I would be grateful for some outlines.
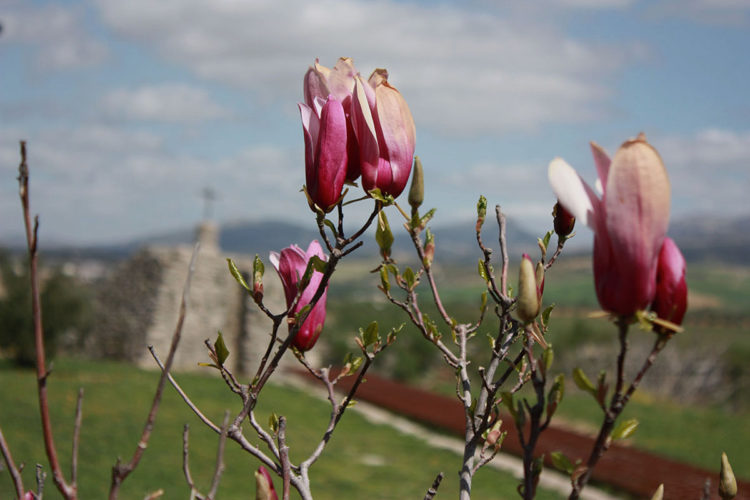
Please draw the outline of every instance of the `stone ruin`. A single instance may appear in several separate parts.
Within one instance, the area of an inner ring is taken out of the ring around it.
[[[96,356],[133,362],[140,367],[153,368],[157,366],[147,348],[151,344],[163,362],[166,358],[178,318],[182,292],[188,272],[193,246],[151,246],[142,249],[116,269],[97,293],[97,316],[88,349]],[[227,254],[220,249],[218,227],[212,222],[203,222],[197,227],[196,238],[200,246],[191,285],[187,312],[178,349],[173,364],[174,370],[195,370],[200,362],[210,362],[204,341],[209,338],[212,343],[220,330],[231,354],[225,363],[236,373],[247,374],[256,369],[266,348],[272,324],[229,273],[226,258],[231,257],[242,272],[250,274],[253,256]],[[285,306],[280,282],[266,256],[262,256],[267,269],[264,279],[265,303],[272,312],[280,312]],[[284,357],[285,363],[294,360],[289,352]],[[283,325],[279,335],[287,334]]]

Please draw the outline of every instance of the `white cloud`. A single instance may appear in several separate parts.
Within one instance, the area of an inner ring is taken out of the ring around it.
[[[176,83],[167,83],[153,86],[144,86],[133,89],[117,89],[109,92],[102,100],[102,106],[105,112],[112,116],[138,120],[181,123],[194,123],[229,116],[229,112],[214,101],[207,91],[186,84]]]
[[[71,129],[50,129],[28,135],[19,129],[0,128],[0,138],[27,137],[31,177],[32,210],[40,215],[45,241],[60,241],[79,244],[107,241],[124,241],[150,233],[192,226],[201,218],[201,189],[211,186],[216,190],[219,198],[215,213],[219,219],[234,218],[244,219],[274,216],[290,219],[310,212],[299,190],[304,176],[300,170],[301,150],[281,148],[271,144],[254,145],[224,158],[209,159],[169,152],[159,137],[147,132],[89,124]],[[16,186],[9,182],[0,187],[0,241],[20,235],[21,221]],[[0,176],[5,179],[15,178],[18,159],[18,142],[3,139],[0,143]]]
[[[71,9],[52,4],[30,7],[26,5],[21,7],[17,2],[11,2],[9,8],[4,14],[2,20],[3,38],[9,41],[27,45],[35,48],[34,64],[39,71],[73,69],[100,63],[108,56],[107,46],[89,34],[83,24],[81,9]]]
[[[750,191],[750,131],[737,131],[721,129],[706,129],[689,136],[670,136],[653,138],[652,142],[658,149],[668,169],[672,183],[673,202],[677,210],[683,213],[698,213],[703,211],[715,214],[748,214],[747,196]]]
[[[307,66],[318,56],[323,64],[333,65],[338,56],[353,56],[359,69],[366,74],[377,65],[390,68],[393,82],[405,95],[418,125],[446,133],[467,135],[512,130],[533,130],[546,123],[589,121],[609,114],[610,82],[626,64],[642,55],[643,47],[637,44],[613,47],[569,37],[549,18],[524,15],[522,22],[510,13],[383,1],[354,1],[334,0],[312,3],[301,0],[240,2],[228,0],[209,3],[193,0],[153,2],[149,0],[98,0],[103,20],[124,36],[156,49],[163,57],[187,67],[197,75],[255,92],[261,99],[293,102],[301,98],[301,79]]]

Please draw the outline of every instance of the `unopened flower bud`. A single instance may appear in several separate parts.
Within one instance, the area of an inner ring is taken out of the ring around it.
[[[651,500],[661,500],[663,499],[664,491],[664,485],[660,484],[658,488],[655,491],[652,497],[651,496]]]
[[[560,237],[565,237],[571,234],[575,226],[575,217],[569,212],[558,202],[554,206],[552,211],[554,228],[556,234]]]
[[[424,185],[423,168],[420,160],[418,156],[415,156],[413,166],[412,181],[408,197],[408,201],[411,207],[413,212],[415,212],[423,202],[424,196]]]
[[[719,487],[718,491],[720,496],[724,500],[732,500],[737,494],[737,483],[731,466],[727,457],[726,453],[722,452],[721,459],[721,467]]]
[[[253,298],[256,303],[260,303],[263,298],[263,285],[264,265],[262,261],[256,253],[256,255],[253,264]]]
[[[524,254],[520,265],[519,274],[517,305],[517,316],[525,324],[531,323],[539,313],[540,309],[540,294],[536,279],[536,273],[531,260],[528,254]]]
[[[426,268],[430,267],[434,258],[435,246],[434,236],[432,232],[427,228],[425,239],[424,250],[424,259],[423,263]]]
[[[394,239],[394,238],[385,213],[381,210],[378,214],[378,222],[375,235],[376,241],[380,249],[381,256],[386,260],[390,259],[391,249]]]
[[[264,466],[260,466],[255,473],[256,483],[256,500],[278,500],[278,497],[275,491],[270,475]]]
[[[545,275],[545,270],[544,265],[540,260],[536,266],[535,273],[536,283],[540,297],[543,293],[544,289]]]

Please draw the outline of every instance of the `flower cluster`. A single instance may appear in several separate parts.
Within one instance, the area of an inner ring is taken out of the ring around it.
[[[360,76],[350,58],[341,58],[332,69],[316,63],[304,74],[304,103],[299,104],[305,141],[306,189],[310,202],[325,212],[332,210],[339,200],[345,182],[354,182],[361,174],[363,188],[367,192],[377,188],[385,195],[396,197],[404,190],[410,174],[415,146],[415,126],[407,104],[399,92],[388,81],[388,71],[377,68],[366,81]]]
[[[593,142],[591,146],[598,175],[595,191],[560,157],[552,161],[549,167],[549,180],[561,206],[594,231],[594,250],[593,263],[596,292],[601,308],[621,316],[631,316],[637,311],[651,307],[660,318],[679,324],[682,320],[687,304],[687,286],[685,280],[685,260],[674,242],[666,236],[669,217],[670,185],[663,163],[658,153],[641,133],[637,138],[626,141],[611,159],[603,149]]]

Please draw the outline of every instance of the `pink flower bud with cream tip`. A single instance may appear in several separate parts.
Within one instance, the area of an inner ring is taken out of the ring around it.
[[[256,483],[256,500],[279,500],[276,492],[270,475],[266,468],[261,465],[255,473]]]
[[[279,253],[271,251],[270,260],[282,282],[288,307],[293,303],[298,293],[298,285],[306,270],[309,260],[314,256],[327,261],[326,256],[317,240],[312,240],[306,252],[296,245],[285,248]],[[291,345],[304,352],[312,348],[316,342],[323,328],[326,316],[326,308],[327,288],[315,305],[309,312]],[[310,303],[322,280],[323,274],[317,271],[313,271],[312,277],[301,294],[294,309],[288,313],[290,318]],[[291,323],[288,328],[294,328]]]
[[[367,192],[378,187],[382,193],[396,197],[404,190],[411,171],[415,145],[415,128],[412,116],[406,102],[397,89],[389,84],[387,70],[377,68],[366,82],[361,76],[356,77],[352,103],[352,121],[359,148],[363,189]]]
[[[673,239],[666,237],[659,254],[656,279],[656,293],[651,308],[660,318],[678,325],[682,323],[687,307],[687,300],[688,290],[686,280],[686,261]]]
[[[305,75],[303,85],[305,104],[310,108],[314,108],[315,98],[327,99],[330,94],[343,105],[346,118],[347,140],[347,157],[346,182],[354,182],[360,175],[360,165],[359,150],[351,121],[351,103],[355,82],[355,78],[358,74],[351,58],[341,57],[333,68],[328,68],[319,64],[317,58],[314,65],[310,67]]]
[[[592,142],[591,147],[599,177],[596,194],[564,160],[557,158],[549,164],[549,178],[552,188],[562,206],[594,231],[594,274],[597,297],[602,308],[617,315],[630,316],[638,310],[645,310],[653,300],[656,292],[656,276],[658,256],[664,240],[669,220],[670,186],[666,171],[658,153],[641,133],[636,139],[626,141],[611,160],[604,150]]]

